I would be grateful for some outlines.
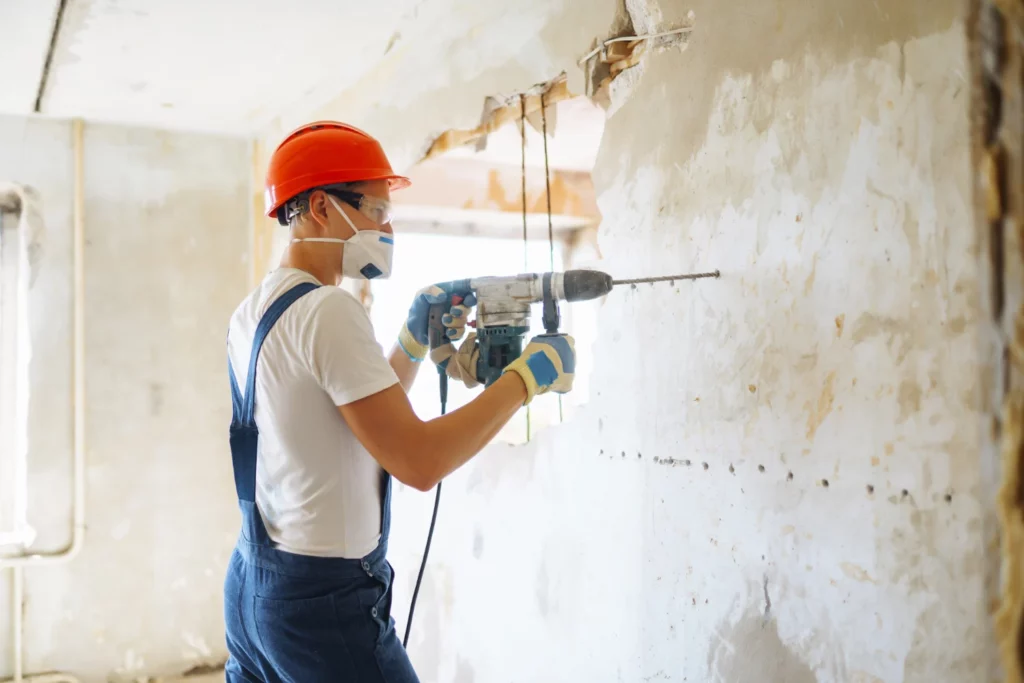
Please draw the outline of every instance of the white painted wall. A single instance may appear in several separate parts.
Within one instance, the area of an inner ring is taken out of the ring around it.
[[[84,142],[86,256],[87,534],[84,552],[68,566],[26,570],[26,667],[29,672],[66,670],[88,681],[131,680],[141,672],[177,671],[224,654],[220,592],[227,558],[236,536],[238,522],[225,440],[230,414],[223,346],[226,320],[247,289],[249,144],[233,139],[86,124]],[[69,541],[71,436],[70,405],[72,142],[69,123],[6,117],[0,120],[0,177],[31,184],[42,193],[47,234],[42,267],[31,297],[33,355],[29,442],[29,520],[39,533],[36,550],[59,549]],[[9,586],[6,573],[0,591],[0,677],[10,676]]]

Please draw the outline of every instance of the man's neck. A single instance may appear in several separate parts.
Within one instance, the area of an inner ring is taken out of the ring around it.
[[[292,243],[286,248],[280,262],[280,267],[302,270],[314,276],[321,284],[339,286],[342,280],[342,275],[338,266],[342,261],[342,254],[328,245],[318,245],[312,248],[304,244],[296,244]],[[343,250],[343,245],[339,245],[338,249]]]

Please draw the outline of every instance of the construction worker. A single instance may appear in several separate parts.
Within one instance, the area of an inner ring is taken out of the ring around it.
[[[568,392],[573,383],[574,350],[571,336],[535,338],[499,379],[467,405],[429,422],[417,418],[406,395],[428,351],[427,310],[431,304],[444,304],[449,313],[443,318],[449,340],[460,339],[473,301],[471,292],[454,292],[435,285],[417,292],[396,345],[385,358],[362,304],[339,286],[344,278],[384,278],[390,274],[393,243],[389,193],[410,183],[394,172],[379,143],[364,132],[339,122],[319,121],[294,130],[273,152],[266,178],[266,213],[290,229],[291,239],[278,268],[269,274],[232,314],[227,342],[233,409],[230,438],[235,484],[242,515],[241,533],[231,558],[224,586],[228,681],[300,682],[341,681],[404,683],[418,680],[395,630],[391,612],[393,570],[387,559],[392,477],[424,492],[478,453],[522,406],[543,391]],[[447,373],[471,386],[476,384],[476,342],[468,338],[458,349],[449,341],[429,354]]]

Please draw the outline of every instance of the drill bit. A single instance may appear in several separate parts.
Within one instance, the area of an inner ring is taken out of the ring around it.
[[[719,269],[711,272],[697,273],[655,277],[630,279],[617,279],[612,281],[613,286],[629,284],[654,283],[655,282],[681,280],[692,280],[706,278],[716,278],[720,277]]]

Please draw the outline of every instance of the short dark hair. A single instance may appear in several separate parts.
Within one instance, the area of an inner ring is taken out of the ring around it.
[[[282,226],[289,226],[292,220],[309,210],[309,198],[313,192],[320,190],[328,193],[335,192],[353,192],[361,184],[357,182],[350,182],[320,186],[308,189],[286,201],[277,211],[277,219]]]

